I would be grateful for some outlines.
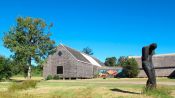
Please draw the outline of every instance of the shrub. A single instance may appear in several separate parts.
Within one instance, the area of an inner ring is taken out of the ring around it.
[[[41,65],[37,65],[39,66],[32,66],[32,76],[42,76],[42,69]]]
[[[59,75],[54,75],[53,79],[55,80],[59,80],[60,79]]]
[[[48,75],[46,79],[46,80],[50,80],[53,79],[52,75]]]
[[[133,78],[137,77],[138,73],[139,75],[139,70],[137,62],[134,58],[127,58],[126,62],[125,60],[125,65],[123,67],[124,75],[129,78]]]
[[[31,88],[35,88],[37,84],[37,81],[31,80],[27,80],[19,83],[13,83],[8,89],[8,91],[12,91],[21,90],[25,90]]]
[[[12,75],[12,60],[11,60],[8,58],[6,58],[0,55],[0,80],[4,79],[2,78],[9,79]]]
[[[145,87],[142,92],[144,94],[148,96],[151,96],[157,98],[174,98],[170,95],[171,91],[169,88],[163,87],[158,87],[155,89],[149,89]]]

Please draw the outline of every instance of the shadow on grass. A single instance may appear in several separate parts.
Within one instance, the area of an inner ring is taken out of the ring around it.
[[[7,81],[11,82],[22,82],[28,80],[28,79],[18,80],[16,79],[10,79]],[[34,80],[38,82],[43,81],[41,80]],[[29,79],[29,80],[33,80],[31,79]],[[6,81],[8,80],[4,80]]]
[[[3,79],[1,80],[0,81],[1,82],[23,82],[25,80],[19,80],[11,79],[5,80],[7,79]]]
[[[114,89],[110,89],[111,91],[124,93],[133,94],[142,94],[140,93],[134,92],[123,90],[116,88]]]
[[[23,82],[25,80],[21,80],[9,79],[9,81],[14,82]]]

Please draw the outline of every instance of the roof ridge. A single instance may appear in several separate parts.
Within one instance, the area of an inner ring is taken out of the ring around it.
[[[82,52],[78,51],[77,50],[70,47],[62,44],[62,45],[71,49],[77,52],[81,53]]]
[[[65,47],[67,47],[71,49],[80,53],[82,53],[92,57],[95,58],[94,56],[87,54],[81,51],[79,51],[70,47],[66,45],[64,45],[61,43],[59,44]]]
[[[83,61],[76,58],[67,48],[69,48],[81,54],[82,56],[81,52],[78,51],[72,48],[71,48],[68,46],[61,44],[59,45],[61,45],[74,57],[77,61],[89,64],[92,64],[89,62]],[[86,57],[85,59],[87,60]]]
[[[66,51],[68,51],[78,62],[78,59],[66,48],[63,44],[59,44],[64,47]]]
[[[168,53],[164,54],[157,54],[153,55],[153,57],[157,57],[170,56],[175,56],[175,53]],[[142,56],[127,56],[130,58],[140,58]]]
[[[99,63],[99,60],[95,57],[91,55],[89,55],[81,51],[79,51],[68,46],[64,45],[60,43],[60,45],[64,47],[66,50],[67,51],[74,57],[77,61],[89,64],[94,65],[91,61],[88,61],[90,60],[86,58],[83,54],[84,54],[88,56],[91,58],[100,65],[103,66],[101,64],[102,62]],[[73,53],[70,51],[75,51],[76,52],[84,58],[85,60],[77,58],[77,56]]]

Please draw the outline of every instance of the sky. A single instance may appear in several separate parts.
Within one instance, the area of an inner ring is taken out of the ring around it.
[[[48,23],[53,23],[54,25],[51,30],[52,34],[51,39],[55,40],[58,46],[60,42],[65,45],[80,51],[85,47],[89,47],[94,51],[94,56],[98,58],[104,62],[106,57],[112,57],[114,56],[118,58],[120,56],[134,56],[141,55],[141,50],[143,46],[148,45],[153,42],[158,44],[158,48],[156,49],[156,53],[158,54],[175,53],[175,15],[175,0],[2,0],[0,3],[0,38],[2,39],[4,35],[4,32],[8,32],[10,28],[16,24],[16,18],[22,16],[20,17],[25,17],[40,18],[44,20]],[[3,42],[4,41],[0,40],[0,54],[9,57],[12,53],[8,49],[3,46]]]

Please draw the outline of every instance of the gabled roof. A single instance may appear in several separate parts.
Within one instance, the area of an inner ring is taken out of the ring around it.
[[[167,54],[156,54],[152,56],[154,57],[162,57],[175,56],[175,53],[169,53]],[[130,58],[141,58],[141,56],[127,56]]]
[[[66,46],[62,44],[59,44],[62,46],[74,56],[78,61],[91,64],[97,66],[102,67],[100,66],[104,66],[104,65],[101,61],[96,58],[86,54],[78,51],[69,47]]]

